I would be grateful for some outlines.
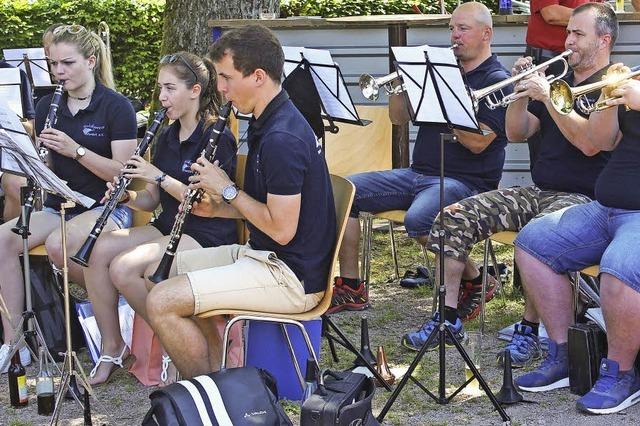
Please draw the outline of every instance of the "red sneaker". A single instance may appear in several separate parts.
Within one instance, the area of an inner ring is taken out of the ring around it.
[[[463,280],[460,284],[460,291],[458,299],[458,304],[457,308],[458,316],[463,322],[472,320],[480,314],[481,304],[482,285]],[[498,282],[492,275],[488,275],[488,284],[485,295],[485,302],[489,302],[493,298],[498,287]]]
[[[369,307],[368,296],[365,284],[361,281],[357,289],[353,289],[344,283],[342,277],[336,277],[334,283],[332,299],[330,308],[327,311],[328,315],[345,310],[356,311],[364,310]]]

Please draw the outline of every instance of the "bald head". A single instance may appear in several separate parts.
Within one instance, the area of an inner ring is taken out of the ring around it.
[[[473,1],[471,2],[463,3],[458,6],[453,13],[452,17],[458,14],[464,14],[473,17],[478,23],[487,27],[492,28],[492,19],[490,10],[483,4],[479,2]]]

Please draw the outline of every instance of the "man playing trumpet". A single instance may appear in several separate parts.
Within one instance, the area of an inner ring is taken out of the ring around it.
[[[445,246],[446,324],[454,330],[456,335],[463,336],[462,325],[456,312],[460,276],[469,266],[469,254],[474,244],[500,231],[520,231],[529,221],[546,214],[572,205],[587,203],[593,195],[594,183],[609,156],[592,145],[588,137],[587,118],[574,111],[567,115],[562,115],[555,110],[549,97],[549,80],[541,73],[533,73],[515,84],[516,100],[508,106],[506,116],[506,132],[510,141],[523,141],[540,130],[541,144],[531,166],[533,186],[506,188],[477,195],[450,206],[445,211]],[[615,14],[607,5],[588,3],[575,9],[568,24],[565,47],[573,51],[567,60],[572,69],[563,79],[572,87],[600,80],[609,62],[610,53],[619,30]],[[522,366],[541,355],[537,336],[539,321],[535,308],[527,303],[523,320],[516,326],[513,339],[509,346],[513,365]],[[430,320],[417,331],[406,335],[403,339],[405,346],[417,347],[427,339],[435,321]],[[532,59],[528,57],[517,60],[511,72],[516,75],[529,66]],[[428,248],[438,254],[439,248],[437,232],[431,231]],[[500,351],[498,362],[503,362]],[[549,351],[556,350],[554,345]]]
[[[527,292],[544,322],[553,346],[559,348],[558,353],[566,352],[569,326],[573,317],[571,310],[572,290],[565,272],[577,271],[596,263],[600,264],[600,299],[607,330],[608,354],[600,363],[600,375],[593,388],[576,402],[581,411],[597,414],[616,413],[640,401],[640,378],[633,364],[640,348],[640,312],[637,308],[640,304],[640,270],[638,266],[640,251],[637,241],[640,230],[640,126],[640,81],[628,79],[601,92],[608,100],[601,99],[608,106],[624,105],[628,108],[612,108],[592,113],[589,118],[586,133],[595,148],[612,152],[611,159],[596,181],[594,201],[546,216],[525,229],[516,240],[516,259],[521,270]],[[551,353],[539,368],[517,379],[520,388],[541,391],[564,378],[568,386],[568,360]],[[629,74],[629,69],[617,63],[609,69],[608,76],[614,76],[620,72]]]
[[[411,167],[380,172],[363,173],[349,177],[356,187],[356,195],[340,253],[340,276],[335,279],[334,295],[329,312],[336,312],[344,309],[359,310],[368,306],[368,297],[364,283],[358,277],[358,248],[360,231],[358,217],[360,211],[373,212],[392,210],[407,210],[404,222],[408,235],[424,245],[439,207],[439,171],[440,133],[450,133],[445,125],[422,125],[419,129],[414,150]],[[474,194],[496,188],[500,179],[505,156],[504,148],[507,142],[504,130],[504,112],[502,108],[491,110],[481,101],[478,116],[482,128],[491,131],[484,135],[455,130],[459,143],[445,145],[445,202],[449,204]],[[508,74],[491,51],[491,42],[493,34],[490,10],[480,3],[473,2],[460,5],[454,12],[450,20],[451,40],[455,56],[459,59],[471,88],[478,89],[490,86],[507,78]],[[389,114],[393,123],[399,125],[407,123],[410,119],[404,95],[394,95],[390,97]],[[475,267],[464,275],[469,281],[481,275]]]

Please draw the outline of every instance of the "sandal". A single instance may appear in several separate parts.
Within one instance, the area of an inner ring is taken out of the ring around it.
[[[107,355],[101,355],[93,368],[90,373],[90,378],[94,377],[101,363],[111,363],[119,367],[124,370],[128,370],[131,365],[135,362],[135,355],[129,353],[123,360],[123,357],[128,348],[126,344],[125,344],[119,356],[114,357]],[[112,367],[107,377],[103,383],[107,383],[117,369]]]
[[[175,382],[179,380],[179,374],[176,369],[173,376],[171,382],[168,382],[169,377],[168,376],[169,364],[173,362],[170,357],[166,354],[162,354],[162,368],[160,376],[161,386],[165,386]]]

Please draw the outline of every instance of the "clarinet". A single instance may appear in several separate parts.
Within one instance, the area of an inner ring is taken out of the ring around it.
[[[132,179],[125,176],[127,170],[133,167],[128,164],[118,177],[118,180],[105,205],[105,207],[87,238],[76,254],[70,259],[83,267],[87,267],[91,253],[96,242],[108,220]],[[144,156],[158,129],[165,117],[166,109],[163,108],[156,112],[153,121],[147,130],[142,140],[132,155]]]
[[[34,207],[37,200],[37,191],[33,182],[29,179],[27,183],[28,187],[27,192],[23,198],[24,202],[26,222],[21,215],[12,230],[15,233],[21,235],[25,232],[29,235],[28,229],[30,215]],[[54,92],[43,129],[51,128],[57,123],[57,112],[63,93],[64,82],[62,79],[57,86]],[[44,162],[48,155],[49,150],[44,145],[40,145],[38,149],[38,157]]]
[[[189,190],[187,194],[181,203],[175,220],[165,252],[155,272],[147,278],[152,282],[157,283],[167,279],[180,240],[183,232],[183,228],[185,221],[191,210],[194,202],[200,201],[204,192],[201,188],[196,190]],[[224,129],[231,110],[231,102],[229,102],[221,108],[217,121],[214,125],[209,142],[201,155],[209,161],[213,163],[217,149],[218,141]]]

